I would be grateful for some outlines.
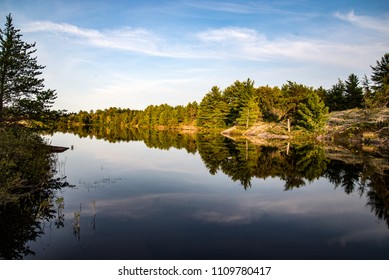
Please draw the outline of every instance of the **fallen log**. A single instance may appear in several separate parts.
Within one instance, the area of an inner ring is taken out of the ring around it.
[[[50,149],[51,152],[54,153],[61,153],[69,149],[68,147],[55,146],[49,145],[48,145]]]

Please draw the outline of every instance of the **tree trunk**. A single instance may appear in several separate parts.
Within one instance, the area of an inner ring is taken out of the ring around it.
[[[248,107],[248,111],[246,123],[246,128],[248,128],[249,124],[250,110]]]
[[[287,125],[288,133],[290,133],[290,120],[288,117],[287,121]]]

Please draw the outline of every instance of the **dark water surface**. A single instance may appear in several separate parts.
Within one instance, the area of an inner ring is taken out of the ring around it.
[[[370,172],[367,178],[363,174],[364,166],[356,164],[347,165],[336,160],[326,159],[316,148],[309,150],[311,157],[303,157],[301,149],[290,150],[297,158],[272,148],[255,147],[247,143],[236,143],[224,138],[210,141],[200,137],[181,149],[167,145],[164,149],[153,147],[146,141],[117,142],[113,143],[93,138],[83,138],[70,134],[58,133],[49,138],[52,144],[74,148],[58,155],[57,174],[67,177],[67,182],[73,186],[56,191],[56,217],[39,222],[43,233],[35,240],[26,244],[34,254],[26,255],[25,259],[389,259],[389,232],[387,219],[388,191],[386,170],[379,176]]]

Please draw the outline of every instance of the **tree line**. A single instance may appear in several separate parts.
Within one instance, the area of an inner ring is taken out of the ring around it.
[[[196,101],[188,103],[186,106],[179,105],[174,107],[168,104],[156,105],[150,105],[144,110],[135,110],[112,107],[103,110],[89,111],[90,112],[81,110],[77,113],[73,113],[67,114],[58,120],[57,127],[61,128],[65,127],[90,126],[100,126],[117,127],[123,129],[133,127],[143,127],[147,128],[152,127],[157,127],[161,126],[165,127],[194,126],[197,118],[198,105]]]
[[[59,122],[59,127],[90,126],[105,126],[125,128],[132,127],[173,127],[194,126],[202,128],[221,129],[236,125],[244,128],[248,128],[258,121],[283,123],[287,121],[293,124],[294,129],[303,129],[310,132],[320,132],[326,123],[328,112],[358,108],[373,109],[371,108],[387,107],[389,99],[389,53],[387,53],[378,61],[376,66],[371,66],[372,72],[370,81],[365,74],[361,82],[357,75],[351,73],[345,81],[340,80],[327,90],[322,87],[315,88],[289,81],[280,87],[263,86],[255,87],[254,80],[236,81],[222,91],[218,86],[214,86],[205,95],[199,104],[195,101],[189,103],[185,106],[180,105],[174,107],[167,104],[149,106],[143,110],[136,110],[116,108],[110,108],[103,110],[82,111],[65,115]]]

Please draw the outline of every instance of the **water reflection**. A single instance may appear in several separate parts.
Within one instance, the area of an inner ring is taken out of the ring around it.
[[[39,249],[37,243],[27,241],[40,239],[42,243],[50,244],[51,250],[40,250],[38,258],[49,259],[217,259],[222,258],[251,259],[272,258],[276,259],[375,258],[388,258],[388,231],[378,225],[372,226],[371,213],[364,213],[364,206],[368,206],[372,213],[389,226],[389,210],[388,159],[359,153],[355,154],[335,146],[330,147],[315,143],[300,145],[280,142],[265,146],[257,146],[246,140],[235,141],[217,134],[185,133],[178,131],[150,130],[118,130],[106,128],[79,127],[74,133],[84,139],[78,143],[74,137],[74,150],[61,158],[68,159],[66,173],[76,181],[77,188],[65,193],[65,200],[59,193],[48,192],[49,201],[46,214],[39,212],[40,206],[26,212],[21,211],[16,204],[9,210],[1,212],[1,228],[29,228],[19,233],[19,250],[15,244],[9,247],[8,251],[1,245],[1,258],[22,258]],[[42,221],[61,229],[47,237],[50,232]],[[203,172],[197,169],[197,162],[207,169]],[[16,236],[11,230],[0,235]],[[336,190],[329,192],[327,182]],[[23,212],[23,217],[14,216]]]
[[[57,228],[63,227],[64,220],[63,209],[63,198],[55,196],[56,190],[69,186],[67,182],[60,178],[54,178],[53,170],[55,163],[55,159],[49,148],[43,141],[41,137],[27,129],[20,127],[0,127],[0,249],[0,259],[21,259],[29,255],[34,255],[34,251],[31,250],[27,244],[29,241],[34,240],[44,233],[44,222],[52,220]]]
[[[209,173],[213,175],[220,171],[227,175],[234,181],[238,181],[246,189],[251,187],[252,178],[260,178],[264,179],[277,177],[284,181],[284,190],[290,190],[301,187],[321,177],[327,178],[334,185],[343,189],[347,195],[356,192],[361,196],[366,192],[369,200],[367,204],[378,217],[385,220],[389,228],[389,158],[375,156],[334,146],[327,147],[320,143],[292,144],[285,142],[279,142],[274,145],[262,146],[257,146],[246,140],[236,141],[222,136],[218,133],[185,133],[181,131],[155,130],[142,130],[134,129],[126,130],[110,129],[106,127],[83,127],[70,131],[82,137],[94,137],[114,143],[120,141],[142,141],[150,148],[167,149],[171,148],[184,149],[189,153],[194,153],[198,152]]]

